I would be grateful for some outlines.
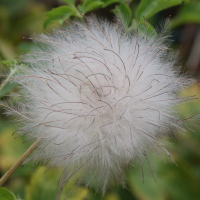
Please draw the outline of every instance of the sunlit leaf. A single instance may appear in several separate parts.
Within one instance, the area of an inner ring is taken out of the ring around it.
[[[106,7],[110,5],[116,3],[125,2],[132,1],[130,0],[102,0],[100,1],[104,2],[104,6],[102,7]]]
[[[98,0],[94,1],[95,0],[86,0],[80,5],[78,5],[78,8],[82,14],[84,14],[88,12],[92,11],[96,9],[101,8],[103,7],[104,3]]]
[[[4,60],[0,62],[2,64],[3,64],[7,66],[13,66],[17,64],[17,60],[13,59],[14,60]]]
[[[61,0],[70,6],[75,6],[75,0]]]
[[[61,24],[66,20],[70,18],[73,14],[74,15],[76,16],[77,14],[75,9],[71,7],[67,6],[60,6],[60,7],[52,9],[52,10],[46,13],[47,18],[44,23],[43,25],[44,27],[45,28],[51,24],[55,22],[59,22]]]
[[[147,19],[160,11],[174,6],[181,5],[183,3],[187,3],[190,1],[186,0],[142,0],[139,5],[136,11],[136,19],[141,18],[144,16]]]
[[[128,28],[131,22],[132,17],[132,13],[130,9],[126,4],[127,3],[121,3],[115,7],[115,10],[117,10],[113,12],[117,13],[117,16],[118,14],[122,22],[126,29],[127,28]]]
[[[110,5],[115,3],[119,3],[121,1],[119,0],[102,0],[102,2],[104,2],[103,8],[104,7],[106,7]]]

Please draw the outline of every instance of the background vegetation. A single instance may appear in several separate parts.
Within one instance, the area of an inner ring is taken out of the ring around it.
[[[198,83],[200,67],[200,2],[193,0],[127,0],[62,0],[0,0],[0,68],[1,74],[11,74],[15,72],[12,66],[19,61],[20,54],[30,52],[34,45],[28,38],[31,34],[36,33],[46,32],[48,28],[52,28],[65,23],[67,24],[67,20],[72,20],[78,18],[83,21],[85,16],[91,14],[91,12],[106,18],[112,20],[117,8],[119,16],[126,16],[125,25],[127,29],[135,28],[137,20],[140,18],[140,23],[144,23],[143,16],[147,20],[146,23],[150,31],[155,32],[153,27],[157,27],[160,22],[171,15],[171,23],[173,44],[173,48],[180,50],[180,58],[179,63],[183,66],[183,70],[193,75],[197,80],[196,84],[181,93],[182,97],[195,94],[200,98],[200,88]],[[179,199],[184,200],[200,200],[200,128],[199,121],[196,121],[193,127],[185,133],[179,133],[178,139],[164,140],[169,143],[167,148],[176,162],[178,167],[165,157],[167,164],[152,154],[150,161],[156,176],[156,183],[146,162],[144,171],[144,185],[140,167],[134,164],[127,173],[127,190],[117,186],[109,189],[103,199],[108,200],[175,200]],[[33,166],[30,162],[24,166],[16,170],[15,172],[0,190],[0,200],[14,200],[18,199],[31,200],[55,200],[58,189],[58,180],[60,176],[60,169],[51,170],[44,174],[46,167],[38,166]],[[20,157],[27,149],[31,143],[23,143],[25,139],[21,137],[16,139],[12,135],[16,128],[9,118],[3,114],[3,107],[0,106],[0,177],[4,174]],[[70,200],[96,200],[101,199],[101,194],[94,192],[96,188],[84,188],[84,186],[78,186],[73,190],[79,175],[76,175],[65,188],[60,199],[65,199],[71,190]],[[185,102],[177,107],[182,117],[186,118],[200,111],[200,100]],[[8,96],[12,92],[17,90],[17,86],[10,83],[4,84],[5,76],[1,75],[1,80],[3,84],[0,87],[0,97],[2,101],[12,100],[12,96]]]

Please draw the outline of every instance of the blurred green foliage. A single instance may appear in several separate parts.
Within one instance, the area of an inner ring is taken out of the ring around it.
[[[187,5],[183,6],[179,11],[175,19],[173,19],[172,23],[172,27],[176,27],[187,23],[199,23],[200,25],[200,2],[196,1],[194,2],[192,2]]]
[[[136,19],[138,19],[144,16],[147,19],[154,15],[160,11],[171,7],[174,6],[179,5],[183,3],[187,3],[190,1],[188,0],[156,0],[142,0],[137,9],[136,12],[135,17],[136,15]]]
[[[23,53],[29,52],[33,48],[34,44],[22,37],[28,38],[33,33],[45,32],[45,28],[58,23],[62,25],[68,19],[72,20],[78,18],[82,21],[84,15],[98,11],[107,13],[109,15],[113,16],[113,12],[119,15],[126,29],[133,30],[138,26],[138,20],[140,17],[139,26],[139,33],[141,28],[146,28],[148,33],[156,36],[156,32],[151,23],[157,19],[154,17],[156,13],[173,6],[179,6],[176,16],[172,18],[171,23],[174,29],[182,25],[190,23],[200,24],[200,2],[194,0],[190,3],[189,0],[144,0],[140,1],[122,0],[86,0],[82,1],[68,0],[64,0],[54,7],[50,4],[31,0],[0,0],[0,69],[2,73],[11,74],[13,69],[10,67],[18,62],[16,57]],[[159,158],[152,153],[147,156],[151,156],[150,162],[156,177],[156,183],[146,160],[144,164],[144,184],[141,167],[134,163],[127,173],[127,190],[117,186],[108,190],[103,200],[132,200],[136,199],[155,200],[162,200],[166,199],[175,200],[179,199],[184,200],[200,200],[200,152],[199,148],[200,136],[200,127],[194,119],[194,125],[189,127],[187,133],[179,133],[179,140],[170,141],[171,146],[168,143],[168,149],[178,165],[173,164],[169,158],[165,155],[166,164]],[[55,200],[58,190],[58,181],[61,174],[60,169],[50,170],[44,174],[46,168],[38,166],[34,167],[29,163],[15,172],[5,184],[6,188],[0,188],[0,200],[15,200],[19,199],[30,200]],[[31,143],[23,143],[23,136],[14,140],[12,134],[16,129],[15,124],[11,122],[9,118],[1,113],[0,120],[0,175],[4,174],[19,158],[27,149]],[[94,188],[87,189],[80,185],[76,187],[77,181],[80,174],[76,174],[62,191],[61,199],[65,199],[70,192],[69,200],[98,200],[102,199],[101,194],[95,192]],[[200,99],[197,100],[184,102],[176,108],[185,120],[194,114],[200,112]],[[1,101],[12,100],[12,97],[5,96],[16,90],[17,86],[10,83],[3,84],[0,93]],[[181,96],[193,96],[195,93],[200,98],[200,88],[198,84],[195,85],[182,92]],[[2,75],[2,83],[6,76]],[[162,142],[169,142],[167,139]],[[3,106],[1,110],[3,113]]]
[[[0,199],[3,200],[16,200],[16,198],[14,194],[7,189],[5,188],[0,188]]]

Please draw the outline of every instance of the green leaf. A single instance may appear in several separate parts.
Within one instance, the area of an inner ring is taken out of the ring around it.
[[[191,3],[184,6],[179,10],[178,14],[175,19],[174,18],[171,22],[171,26],[174,28],[181,25],[189,23],[196,23],[200,24],[200,2],[191,2]]]
[[[103,5],[104,8],[112,4],[117,3],[127,2],[131,0],[102,0],[100,1],[104,2],[104,7]]]
[[[82,14],[84,14],[88,12],[92,11],[96,9],[101,8],[104,6],[104,3],[98,0],[94,1],[95,0],[85,0],[82,4],[78,6],[78,8]]]
[[[128,28],[131,22],[132,18],[132,14],[131,9],[125,4],[127,3],[122,3],[120,4],[115,7],[116,11],[113,11],[116,13],[117,12],[125,28]]]
[[[149,18],[160,11],[171,7],[174,6],[179,5],[183,3],[187,3],[190,1],[188,0],[142,0],[139,5],[136,11],[136,19],[138,19],[144,16],[147,20]]]
[[[14,83],[7,83],[0,91],[0,99],[5,95],[10,94],[10,93],[16,86],[16,84]]]
[[[55,200],[59,189],[58,181],[62,172],[57,169],[58,170],[50,170],[46,173],[43,173],[46,171],[45,167],[39,167],[36,171],[32,176],[30,182],[28,186],[27,185],[25,190],[26,194],[26,200]],[[81,176],[80,172],[75,174],[73,175],[72,179],[70,179],[65,187],[63,188],[60,199],[65,199],[69,193],[69,192],[73,191],[72,192],[70,196],[70,200],[77,200],[86,199],[87,194],[89,190],[78,185],[74,190],[72,189],[76,186],[77,182]]]
[[[102,2],[104,2],[103,8],[104,6],[104,8],[110,5],[115,3],[119,3],[121,1],[119,0],[102,0]]]
[[[75,7],[75,0],[61,0],[70,6]]]
[[[16,200],[16,198],[14,194],[6,188],[1,187],[0,190],[0,200]]]
[[[74,8],[67,6],[60,6],[60,7],[53,9],[50,11],[46,13],[47,18],[44,23],[43,25],[44,27],[45,28],[51,24],[55,22],[59,22],[61,24],[67,19],[69,19],[73,14],[73,16],[77,16],[78,15],[76,10]]]
[[[138,21],[137,21],[134,19],[133,18],[131,26],[129,27],[128,31],[130,31],[130,32],[135,30],[137,29],[137,25],[138,27],[138,32],[140,36],[145,38],[148,37],[146,38],[150,37],[153,38],[151,37],[156,37],[157,35],[157,33],[152,25],[146,21],[143,20],[145,19],[140,19],[139,24],[138,23]]]
[[[17,60],[13,59],[14,60],[4,60],[0,62],[0,63],[5,65],[9,67],[13,66],[17,64]]]

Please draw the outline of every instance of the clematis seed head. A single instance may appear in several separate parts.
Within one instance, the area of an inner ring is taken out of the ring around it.
[[[177,58],[176,53],[169,51],[169,40],[164,29],[157,36],[148,33],[147,27],[137,27],[132,31],[127,31],[119,19],[115,24],[92,16],[87,18],[85,23],[74,21],[66,27],[51,31],[47,34],[36,35],[32,38],[37,44],[37,48],[32,52],[23,56],[22,61],[30,68],[24,69],[14,77],[13,81],[21,86],[20,93],[23,97],[23,101],[19,103],[18,108],[9,112],[20,116],[23,125],[19,132],[22,135],[26,135],[28,139],[36,139],[41,138],[41,142],[36,153],[30,158],[35,162],[42,161],[50,167],[65,167],[61,181],[64,185],[77,171],[82,171],[82,177],[79,181],[85,181],[88,186],[95,179],[99,189],[105,192],[107,185],[114,181],[124,184],[125,177],[124,173],[132,162],[139,162],[142,170],[142,162],[143,158],[147,159],[147,149],[151,149],[159,155],[163,152],[170,156],[159,141],[159,137],[166,136],[173,129],[180,128],[184,125],[174,111],[174,105],[186,100],[191,100],[192,98],[181,99],[178,95],[179,91],[188,86],[192,81],[181,75],[179,68],[176,64]]]

